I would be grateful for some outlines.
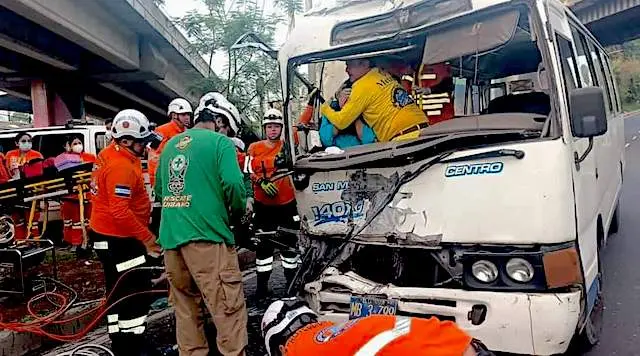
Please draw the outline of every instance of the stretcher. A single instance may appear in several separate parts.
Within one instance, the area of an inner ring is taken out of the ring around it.
[[[79,201],[80,217],[84,222],[84,194],[89,191],[93,164],[88,163],[58,172],[43,175],[39,177],[16,180],[0,185],[0,212],[5,215],[0,218],[0,293],[24,294],[28,292],[29,284],[25,277],[25,272],[43,262],[47,252],[52,251],[52,272],[55,279],[57,275],[57,267],[54,244],[51,240],[43,238],[47,230],[48,214],[48,202],[69,195],[77,195]],[[17,208],[28,208],[27,235],[25,239],[15,239],[15,223],[7,216]],[[32,226],[37,223],[36,214],[39,206],[43,206],[43,217],[42,230],[39,236],[31,236]],[[88,245],[88,233],[82,223],[83,247]]]

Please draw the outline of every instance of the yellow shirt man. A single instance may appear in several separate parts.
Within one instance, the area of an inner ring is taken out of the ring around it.
[[[340,111],[335,111],[326,103],[321,106],[321,113],[339,130],[347,129],[361,114],[367,124],[372,128],[380,142],[387,142],[393,140],[408,139],[418,137],[420,128],[425,127],[428,122],[427,118],[423,112],[415,103],[408,93],[391,75],[376,68],[368,69],[368,61],[364,61],[367,66],[362,76],[354,79],[352,72],[357,70],[352,67],[362,65],[358,63],[352,64],[347,63],[347,70],[353,82],[352,91],[348,101]]]

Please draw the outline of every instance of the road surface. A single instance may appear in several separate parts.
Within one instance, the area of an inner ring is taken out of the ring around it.
[[[603,255],[605,309],[603,337],[600,344],[587,354],[591,356],[602,355],[640,355],[640,219],[638,219],[640,212],[640,112],[625,119],[626,167],[621,205],[621,228],[618,234],[611,236],[605,249]]]

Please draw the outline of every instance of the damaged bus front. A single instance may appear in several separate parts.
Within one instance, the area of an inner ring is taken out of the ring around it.
[[[560,1],[524,1],[428,0],[397,3],[384,1],[350,2],[336,7],[311,10],[297,25],[279,54],[287,105],[292,108],[294,73],[302,65],[316,78],[322,93],[328,99],[346,78],[343,61],[363,57],[382,70],[405,66],[414,70],[397,74],[397,79],[411,82],[412,99],[423,109],[431,124],[415,140],[383,142],[344,148],[314,146],[313,133],[322,119],[318,114],[304,130],[298,129],[299,140],[294,140],[295,117],[287,110],[288,136],[301,228],[300,243],[305,252],[297,283],[304,296],[324,319],[342,320],[379,313],[441,318],[454,321],[493,350],[524,354],[548,355],[565,352],[574,337],[593,345],[598,340],[602,313],[600,249],[605,245],[607,233],[617,230],[617,205],[624,167],[621,111],[606,52]]]

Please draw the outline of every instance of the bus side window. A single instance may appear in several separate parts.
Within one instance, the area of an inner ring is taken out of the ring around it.
[[[577,58],[578,72],[580,76],[583,87],[593,86],[597,86],[597,77],[595,74],[595,69],[593,65],[591,58],[587,55],[588,51],[586,47],[586,40],[583,34],[571,25],[572,33],[577,52]]]
[[[602,52],[596,48],[596,57],[599,68],[604,79],[603,83],[600,85],[603,89],[605,93],[606,99],[608,103],[609,112],[614,113],[614,104],[615,98],[612,94],[613,88],[611,81],[611,77],[609,73],[608,69],[604,60]]]
[[[612,71],[609,59],[606,55],[600,54],[603,56],[603,60],[606,68],[607,79],[609,83],[610,90],[616,113],[621,111],[620,106],[620,102],[618,94],[616,89],[615,82],[615,78]]]
[[[569,98],[569,93],[572,89],[579,88],[581,84],[576,75],[575,69],[577,66],[574,53],[570,41],[558,34],[556,35],[561,65],[562,73],[565,89],[565,93],[568,106]]]

